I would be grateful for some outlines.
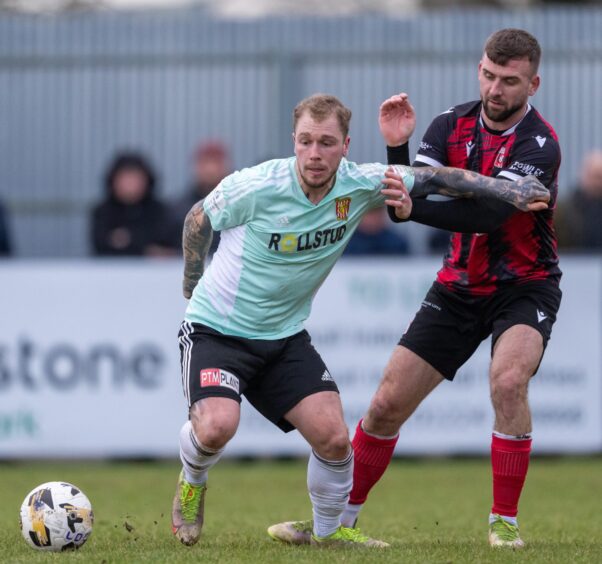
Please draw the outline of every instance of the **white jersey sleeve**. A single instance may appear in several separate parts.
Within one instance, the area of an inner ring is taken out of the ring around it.
[[[248,223],[254,216],[257,190],[265,185],[266,176],[262,168],[258,166],[238,171],[226,177],[205,199],[203,207],[210,220],[213,230],[220,231]]]
[[[371,192],[371,199],[372,207],[382,206],[386,198],[380,191],[386,186],[382,184],[387,169],[391,168],[395,169],[395,172],[400,175],[408,192],[411,192],[414,185],[414,172],[412,167],[401,165],[389,165],[378,163],[371,163],[367,164],[356,165],[357,174],[361,175],[367,184],[374,186],[374,188]]]

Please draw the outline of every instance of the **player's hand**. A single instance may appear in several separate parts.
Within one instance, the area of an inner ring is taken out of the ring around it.
[[[384,202],[389,206],[394,207],[396,216],[402,220],[407,220],[411,214],[412,208],[412,201],[400,175],[396,173],[393,168],[389,168],[385,173],[385,178],[381,181],[386,187],[380,191],[388,198]]]
[[[190,300],[199,281],[201,277],[201,274],[192,274],[185,272],[182,284],[182,288],[184,299]]]
[[[407,93],[400,93],[389,98],[381,104],[379,114],[379,125],[381,133],[387,145],[392,147],[399,146],[406,143],[413,133],[416,125],[416,117],[414,109],[410,102]]]
[[[515,181],[514,185],[518,188],[515,201],[512,203],[522,211],[539,211],[547,209],[550,198],[549,190],[533,175],[528,175]]]

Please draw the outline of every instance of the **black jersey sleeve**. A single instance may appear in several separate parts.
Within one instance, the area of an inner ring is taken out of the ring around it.
[[[557,196],[557,175],[561,159],[560,148],[557,140],[550,136],[540,135],[523,135],[515,144],[509,156],[507,165],[498,171],[496,176],[513,180],[532,174],[550,190],[551,198],[550,207],[554,206]]]
[[[392,165],[403,165],[410,166],[409,149],[409,142],[397,147],[387,146],[387,164]],[[397,223],[408,220],[400,220],[395,213],[395,208],[387,205],[387,212],[391,220]]]
[[[412,199],[412,210],[409,220],[426,225],[450,231],[464,233],[491,233],[497,229],[512,215],[518,210],[510,204],[490,198],[474,199],[457,199],[446,201],[436,201],[420,198]]]
[[[448,166],[447,145],[447,141],[453,129],[456,117],[453,108],[436,117],[431,123],[424,135],[420,144],[415,160],[418,163],[428,166]]]
[[[409,147],[409,143],[407,142],[401,146],[395,147],[387,146],[387,163],[391,165],[403,165],[410,166]]]

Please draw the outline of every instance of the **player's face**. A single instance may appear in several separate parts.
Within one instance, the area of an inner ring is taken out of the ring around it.
[[[308,111],[299,118],[293,137],[299,175],[304,188],[314,190],[329,188],[342,158],[348,153],[349,137],[345,138],[341,130],[337,119],[334,114],[320,122],[313,119]]]
[[[521,119],[530,96],[534,95],[538,88],[540,80],[538,75],[533,73],[532,65],[527,58],[510,60],[504,66],[494,63],[484,54],[479,66],[479,72],[480,94],[486,121],[496,129],[506,129]]]

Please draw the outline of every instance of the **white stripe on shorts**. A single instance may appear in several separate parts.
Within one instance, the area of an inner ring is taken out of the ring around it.
[[[182,388],[189,408],[190,406],[190,365],[192,349],[193,344],[190,335],[193,331],[192,323],[185,321],[181,324],[182,333],[183,333],[179,340],[182,348],[181,361]]]

